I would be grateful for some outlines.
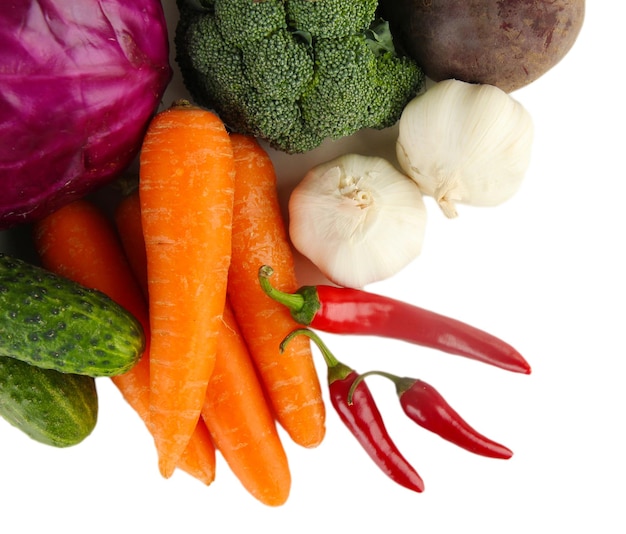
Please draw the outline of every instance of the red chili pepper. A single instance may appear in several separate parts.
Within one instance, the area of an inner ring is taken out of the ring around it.
[[[356,438],[367,453],[379,468],[394,481],[402,486],[417,492],[422,492],[424,488],[423,480],[401,453],[390,437],[370,390],[364,382],[358,385],[353,391],[351,402],[348,402],[348,394],[354,381],[359,377],[358,373],[336,359],[317,335],[308,329],[298,329],[287,336],[281,345],[282,348],[293,336],[301,334],[308,336],[316,343],[323,355],[328,367],[328,373],[327,378],[331,403],[344,424]]]
[[[395,384],[401,406],[407,416],[422,427],[459,446],[473,453],[491,458],[508,459],[513,455],[511,450],[479,433],[472,427],[455,411],[435,388],[422,380],[406,377],[400,377],[381,371],[372,371],[362,374],[354,381],[352,386],[354,393],[366,377],[373,374],[384,376],[392,380]],[[353,395],[351,390],[348,395],[349,399]]]
[[[510,371],[529,374],[532,368],[516,349],[495,336],[462,322],[398,300],[357,289],[325,285],[303,286],[294,293],[285,293],[271,286],[269,279],[273,271],[270,266],[262,266],[259,271],[260,284],[268,296],[288,307],[295,320],[299,323],[321,331],[344,334],[374,335],[401,340],[469,358]]]

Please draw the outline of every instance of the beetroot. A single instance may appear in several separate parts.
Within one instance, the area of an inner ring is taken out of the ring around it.
[[[0,48],[2,55],[0,76],[0,229],[34,220],[114,179],[126,168],[137,154],[147,123],[158,106],[172,73],[169,63],[169,47],[165,19],[160,0],[83,0],[70,2],[63,0],[24,0],[5,4],[0,11]]]
[[[435,81],[453,78],[466,82],[492,84],[509,93],[532,82],[556,65],[572,47],[583,24],[585,4],[583,0],[380,0],[383,16],[388,19],[396,37],[409,55],[413,57],[428,77]]]

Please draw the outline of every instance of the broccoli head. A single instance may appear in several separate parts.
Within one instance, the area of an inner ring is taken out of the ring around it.
[[[176,57],[185,84],[196,103],[214,109],[232,131],[248,134],[264,139],[274,148],[289,153],[301,153],[314,149],[326,139],[339,139],[365,128],[381,129],[392,125],[398,120],[405,105],[422,87],[425,78],[418,65],[395,49],[388,23],[377,18],[378,0],[177,0],[180,16],[175,35]]]

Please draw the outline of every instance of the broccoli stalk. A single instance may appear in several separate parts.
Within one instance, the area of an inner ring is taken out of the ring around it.
[[[175,36],[176,58],[186,86],[196,103],[216,110],[231,130],[265,139],[273,148],[289,153],[301,153],[314,149],[326,139],[339,139],[365,128],[381,129],[396,124],[407,102],[423,87],[424,75],[417,63],[396,51],[388,24],[377,17],[378,0],[177,0],[180,16]]]

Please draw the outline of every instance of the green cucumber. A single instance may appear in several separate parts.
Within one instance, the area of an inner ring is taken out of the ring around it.
[[[94,377],[64,373],[49,369],[39,368],[11,357],[0,357],[0,415],[11,424],[36,441],[56,447],[67,447],[78,444],[90,434],[96,425],[98,410],[98,400]]]
[[[133,315],[100,291],[90,289],[35,265],[0,253],[0,356],[8,356],[42,368],[94,377],[118,375],[128,371],[139,359],[145,347],[145,339],[142,327]]]

